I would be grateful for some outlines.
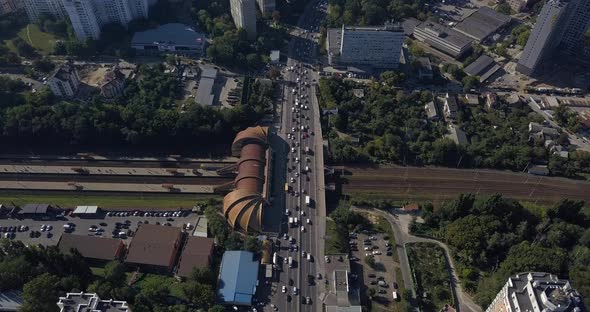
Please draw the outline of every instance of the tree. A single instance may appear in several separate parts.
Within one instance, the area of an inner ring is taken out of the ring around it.
[[[254,253],[258,253],[260,252],[262,247],[261,244],[261,243],[256,237],[252,236],[247,236],[244,241],[244,249],[250,251]]]
[[[371,268],[375,267],[376,263],[374,256],[371,255],[364,258],[366,259],[364,260],[366,264],[370,266]]]
[[[34,61],[33,62],[33,67],[38,71],[45,73],[47,73],[54,69],[55,65],[52,63],[50,59],[46,58],[41,58],[43,59],[38,59]]]
[[[377,291],[375,288],[372,287],[368,289],[368,295],[371,300],[375,295],[376,295]]]
[[[479,76],[467,76],[462,79],[463,87],[464,92],[468,92],[470,90],[479,86]]]
[[[55,303],[60,291],[56,286],[60,280],[57,276],[48,273],[44,273],[33,279],[24,285],[22,296],[24,302],[19,311],[28,312],[45,311],[49,312],[54,311],[58,311],[58,307]]]
[[[222,306],[218,305],[216,305],[212,306],[212,307],[208,309],[208,312],[224,312],[225,310],[226,309]]]
[[[19,56],[24,57],[31,57],[36,55],[35,49],[28,43],[24,41],[24,40],[20,38],[12,39],[12,43],[16,48],[19,55]]]
[[[200,308],[207,309],[213,305],[215,301],[215,293],[213,289],[210,285],[205,285],[195,281],[188,281],[182,284],[182,290],[189,302]]]
[[[523,47],[525,46],[527,42],[530,35],[530,30],[526,30],[518,35],[516,41],[517,44]]]
[[[509,4],[505,2],[501,2],[503,3],[498,4],[495,9],[498,12],[506,15],[510,15],[512,12],[511,8]]]

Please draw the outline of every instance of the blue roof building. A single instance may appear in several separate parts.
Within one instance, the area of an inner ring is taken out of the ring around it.
[[[217,296],[220,303],[236,305],[251,305],[253,296],[255,294],[258,281],[258,276],[259,264],[254,258],[254,253],[246,251],[226,251],[223,256],[219,275]]]

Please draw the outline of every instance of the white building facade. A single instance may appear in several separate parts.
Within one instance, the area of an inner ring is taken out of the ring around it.
[[[276,10],[276,0],[257,0],[258,5],[262,14],[272,14],[272,12]]]
[[[73,97],[77,92],[80,85],[80,79],[77,71],[73,65],[65,64],[60,67],[52,74],[48,80],[48,85],[51,90],[56,96],[61,97]]]
[[[330,59],[332,63],[346,65],[362,65],[371,66],[376,68],[393,69],[397,68],[399,64],[401,51],[404,37],[403,29],[396,25],[389,25],[381,27],[347,27],[343,26],[339,31],[337,29],[328,33],[338,37],[328,41],[337,47],[330,47],[331,55]]]
[[[157,2],[157,0],[24,0],[27,13],[30,20],[35,21],[42,14],[49,14],[59,18],[68,17],[72,24],[76,37],[80,40],[84,40],[88,38],[99,39],[102,26],[111,23],[118,23],[125,26],[131,21],[138,18],[148,18],[149,7]]]
[[[231,12],[232,17],[237,28],[241,28],[246,31],[250,40],[256,39],[256,5],[255,0],[230,0]]]

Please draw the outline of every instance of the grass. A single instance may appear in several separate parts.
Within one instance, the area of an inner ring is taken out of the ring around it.
[[[215,198],[218,196],[210,195],[155,195],[151,194],[147,195],[137,195],[123,194],[119,195],[109,194],[79,194],[75,193],[67,194],[16,194],[13,192],[8,193],[2,192],[0,195],[0,203],[20,205],[37,202],[38,203],[47,203],[56,205],[63,208],[73,208],[79,205],[97,205],[103,208],[136,208],[147,209],[151,208],[155,209],[160,208],[192,208],[196,202],[210,198]]]
[[[337,231],[336,227],[336,223],[332,220],[328,219],[326,221],[326,233],[328,237],[327,236],[325,247],[325,254],[329,255],[334,254],[341,254],[340,250]]]
[[[431,311],[438,310],[446,304],[450,304],[454,306],[450,284],[450,276],[447,270],[447,265],[443,250],[439,246],[429,243],[414,243],[407,244],[408,256],[416,284],[416,291],[418,296],[422,296],[424,292],[429,300],[424,300],[422,308],[424,310]]]
[[[41,31],[36,24],[29,24],[18,31],[17,36],[27,42],[40,53],[46,55],[51,54],[54,50],[55,43],[60,39],[52,34]],[[10,40],[6,40],[6,44],[8,48],[15,52],[16,52],[16,48],[12,44]]]

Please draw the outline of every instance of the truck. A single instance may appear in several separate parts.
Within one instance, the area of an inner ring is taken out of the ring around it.
[[[305,204],[309,207],[311,203],[311,200],[309,195],[306,195],[305,198]]]

